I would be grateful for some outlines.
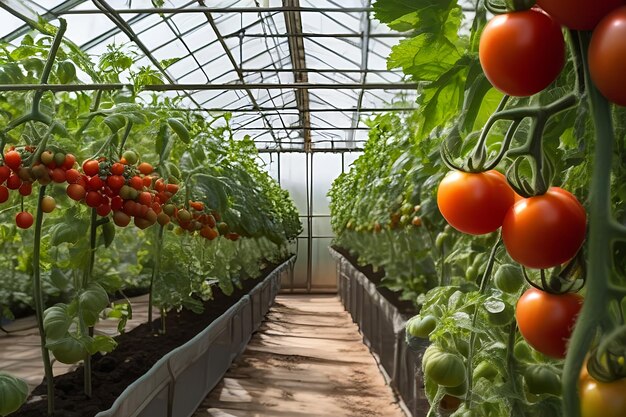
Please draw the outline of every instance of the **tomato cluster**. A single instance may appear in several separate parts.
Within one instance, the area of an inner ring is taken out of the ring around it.
[[[11,147],[4,155],[4,164],[0,166],[0,203],[7,202],[10,190],[17,190],[23,196],[30,196],[35,181],[42,185],[47,185],[51,183],[67,183],[66,194],[73,200],[83,203],[96,210],[97,214],[102,217],[111,216],[114,223],[120,227],[127,227],[132,220],[136,228],[145,229],[157,223],[163,226],[173,222],[179,226],[179,231],[198,232],[201,237],[212,240],[221,235],[233,241],[239,238],[238,234],[230,231],[228,225],[222,221],[219,212],[207,209],[200,201],[189,201],[187,206],[178,206],[171,201],[172,197],[178,193],[179,187],[175,178],[165,179],[158,176],[152,165],[146,162],[139,163],[139,156],[133,151],[126,151],[118,161],[111,161],[106,158],[88,159],[78,166],[74,155],[60,151],[46,150],[38,154],[36,148],[28,146],[18,149]],[[32,213],[21,211],[16,216],[16,226],[25,229],[31,227],[34,221]],[[56,203],[52,196],[44,196],[41,202],[42,212],[49,213],[55,209]]]
[[[67,171],[73,168],[77,159],[72,154],[50,150],[46,150],[37,155],[36,148],[28,146],[17,148],[12,145],[4,155],[4,164],[0,166],[0,203],[4,203],[9,199],[11,190],[17,190],[22,197],[31,195],[34,183],[37,182],[41,185],[46,185],[52,182],[61,183],[65,181]],[[30,227],[33,223],[33,217],[31,213],[22,210],[16,216],[15,220],[18,227],[25,229]],[[48,213],[54,210],[56,203],[52,197],[47,197],[42,203],[42,210]]]
[[[626,6],[624,0],[598,0],[593,2],[582,0],[537,0],[537,6],[527,10],[509,12],[497,16],[488,22],[481,36],[479,48],[479,57],[485,75],[495,88],[508,95],[517,96],[530,96],[543,90],[558,77],[565,64],[565,43],[561,26],[575,30],[593,31],[588,53],[589,70],[594,84],[607,99],[616,104],[626,107],[626,85],[622,80],[626,67],[626,62],[623,58],[626,54]]]

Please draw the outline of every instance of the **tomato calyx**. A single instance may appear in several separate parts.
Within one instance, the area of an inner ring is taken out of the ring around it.
[[[588,373],[594,380],[605,383],[609,383],[626,378],[626,325],[622,325],[614,330],[609,334],[604,336],[600,344],[591,350],[588,359],[584,365]]]
[[[536,4],[536,0],[505,0],[503,5],[501,1],[495,2],[493,0],[485,1],[485,8],[490,12],[495,15],[502,14],[510,12],[521,11],[527,10],[531,8]]]
[[[521,266],[524,279],[530,286],[553,295],[560,295],[568,293],[578,293],[585,285],[586,281],[585,264],[580,250],[577,255],[564,266],[560,271],[556,272],[548,277],[544,268],[539,271],[540,277],[540,285],[531,279],[525,266]]]

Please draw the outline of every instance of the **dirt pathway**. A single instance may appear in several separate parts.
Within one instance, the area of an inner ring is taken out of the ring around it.
[[[405,417],[390,389],[386,384],[367,348],[363,344],[356,326],[342,307],[336,296],[284,295],[278,297],[268,316],[267,320],[253,337],[247,349],[231,368],[225,377],[203,402],[193,417],[302,417],[306,416],[361,417]]]

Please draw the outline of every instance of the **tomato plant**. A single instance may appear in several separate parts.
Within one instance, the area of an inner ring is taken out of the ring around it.
[[[442,215],[450,225],[462,232],[476,235],[493,232],[501,226],[505,215],[515,200],[514,193],[507,183],[505,177],[497,171],[491,171],[477,174],[454,171],[446,175],[439,185],[437,193],[437,203]]]
[[[586,213],[584,208],[572,194],[567,191],[557,187],[552,187],[545,194],[523,199],[517,202],[505,216],[502,227],[502,234],[504,243],[509,254],[514,260],[529,268],[550,268],[564,263],[574,257],[582,245],[586,234]]]
[[[551,294],[532,288],[526,291],[519,300],[516,307],[516,318],[521,333],[529,344],[535,349],[546,355],[557,358],[564,358],[567,350],[567,343],[571,335],[575,322],[583,303],[583,298],[579,295],[570,293],[558,295]]]
[[[530,96],[543,90],[555,80],[562,70],[565,60],[565,45],[560,26],[548,15],[537,9],[532,9],[524,11],[513,12],[495,16],[485,27],[481,36],[479,52],[481,65],[486,76],[495,87],[506,94],[514,96]]]

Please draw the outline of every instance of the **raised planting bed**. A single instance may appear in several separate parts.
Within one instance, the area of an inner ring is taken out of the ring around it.
[[[424,387],[421,371],[421,358],[427,346],[426,342],[420,346],[408,346],[405,335],[405,325],[408,319],[417,312],[396,297],[394,293],[377,285],[382,277],[381,273],[374,274],[372,268],[358,266],[354,257],[344,250],[330,248],[331,254],[337,263],[337,275],[339,295],[344,306],[351,315],[354,322],[358,324],[365,343],[376,358],[383,373],[404,404],[404,408],[415,417],[422,417],[427,414],[429,407],[424,391]]]
[[[213,299],[205,303],[205,311],[201,315],[185,310],[168,314],[166,320],[167,335],[161,335],[151,330],[146,323],[116,338],[120,346],[108,355],[94,355],[92,360],[93,376],[93,396],[88,398],[82,393],[83,375],[82,365],[70,373],[55,377],[56,415],[66,417],[90,416],[105,417],[181,417],[190,416],[208,393],[220,380],[234,359],[243,352],[252,334],[260,325],[280,288],[281,279],[287,274],[295,259],[293,257],[279,265],[268,266],[263,272],[262,279],[244,281],[243,288],[228,296],[216,290]],[[41,385],[34,390],[29,402],[18,411],[15,416],[41,417],[46,415],[45,385]],[[153,328],[159,328],[161,319],[157,319]]]

